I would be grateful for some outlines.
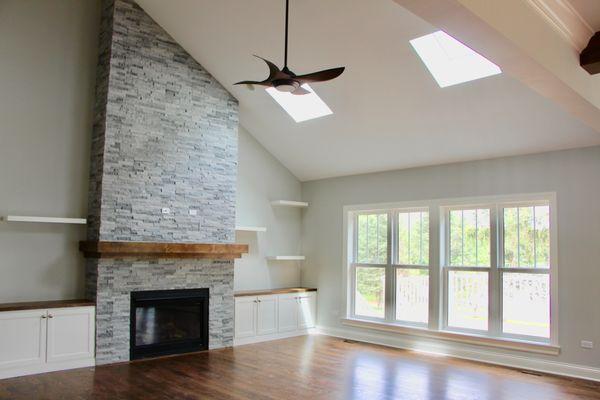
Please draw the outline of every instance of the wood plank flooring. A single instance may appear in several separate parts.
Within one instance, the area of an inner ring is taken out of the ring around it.
[[[170,400],[189,399],[369,399],[419,399],[476,399],[537,400],[600,399],[600,383],[544,375],[540,376],[528,374],[512,369],[450,358],[427,355],[322,336],[307,336],[179,356],[0,380],[0,399],[111,399],[166,399]]]

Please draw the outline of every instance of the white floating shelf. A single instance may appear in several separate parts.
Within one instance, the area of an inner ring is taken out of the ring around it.
[[[275,200],[270,203],[274,206],[297,207],[300,208],[305,208],[309,206],[309,202],[304,202],[285,200]]]
[[[50,217],[28,216],[14,216],[10,215],[3,218],[8,222],[17,222],[40,223],[44,223],[67,224],[86,224],[87,220],[83,218],[66,218]]]
[[[270,256],[266,258],[269,260],[278,261],[301,261],[305,260],[305,256]]]
[[[237,231],[254,232],[266,232],[267,230],[267,228],[266,227],[262,227],[256,226],[257,227],[251,226],[238,226],[234,229]]]

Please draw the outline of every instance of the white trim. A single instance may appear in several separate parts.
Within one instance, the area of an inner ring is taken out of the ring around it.
[[[474,349],[462,344],[446,343],[440,343],[435,340],[430,341],[416,340],[404,335],[393,335],[375,332],[360,332],[351,328],[335,328],[320,326],[316,328],[319,334],[364,342],[426,353],[453,357],[509,367],[529,370],[552,374],[596,381],[600,381],[600,368],[596,368],[528,357],[524,356],[500,353],[483,349]]]
[[[409,335],[462,343],[519,351],[549,355],[556,355],[560,354],[560,347],[549,344],[523,340],[524,339],[496,338],[487,336],[448,330],[440,331],[431,331],[425,328],[413,327],[398,324],[398,325],[391,324],[380,321],[374,321],[354,319],[342,319],[342,324],[348,326]]]
[[[7,222],[19,222],[42,223],[70,224],[86,224],[87,220],[84,218],[68,218],[50,217],[28,216],[17,216],[9,215],[4,218]]]
[[[250,337],[244,338],[234,339],[234,346],[246,345],[247,344],[263,342],[281,339],[317,333],[315,327],[310,329],[289,332],[279,333],[267,335],[258,335]]]
[[[534,9],[561,35],[580,53],[587,45],[589,40],[594,34],[594,30],[589,24],[575,9],[568,0],[528,0],[529,5]]]
[[[0,379],[5,379],[13,377],[37,374],[70,369],[89,367],[95,367],[95,361],[94,357],[80,360],[73,360],[61,362],[54,362],[41,365],[21,367],[0,370]]]

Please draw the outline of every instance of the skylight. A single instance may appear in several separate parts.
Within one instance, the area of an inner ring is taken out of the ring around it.
[[[498,66],[454,38],[442,31],[441,30],[409,41],[441,88],[446,87],[482,78],[499,74],[502,72]]]
[[[310,92],[310,93],[302,95],[296,95],[286,92],[281,92],[273,87],[265,89],[296,122],[300,122],[332,114],[332,111],[314,91],[307,83],[301,86]]]

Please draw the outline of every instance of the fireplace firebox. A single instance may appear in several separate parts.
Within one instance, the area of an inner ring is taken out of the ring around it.
[[[208,349],[208,334],[209,288],[197,289],[146,291],[131,292],[131,306],[130,359],[136,359],[197,351]]]

